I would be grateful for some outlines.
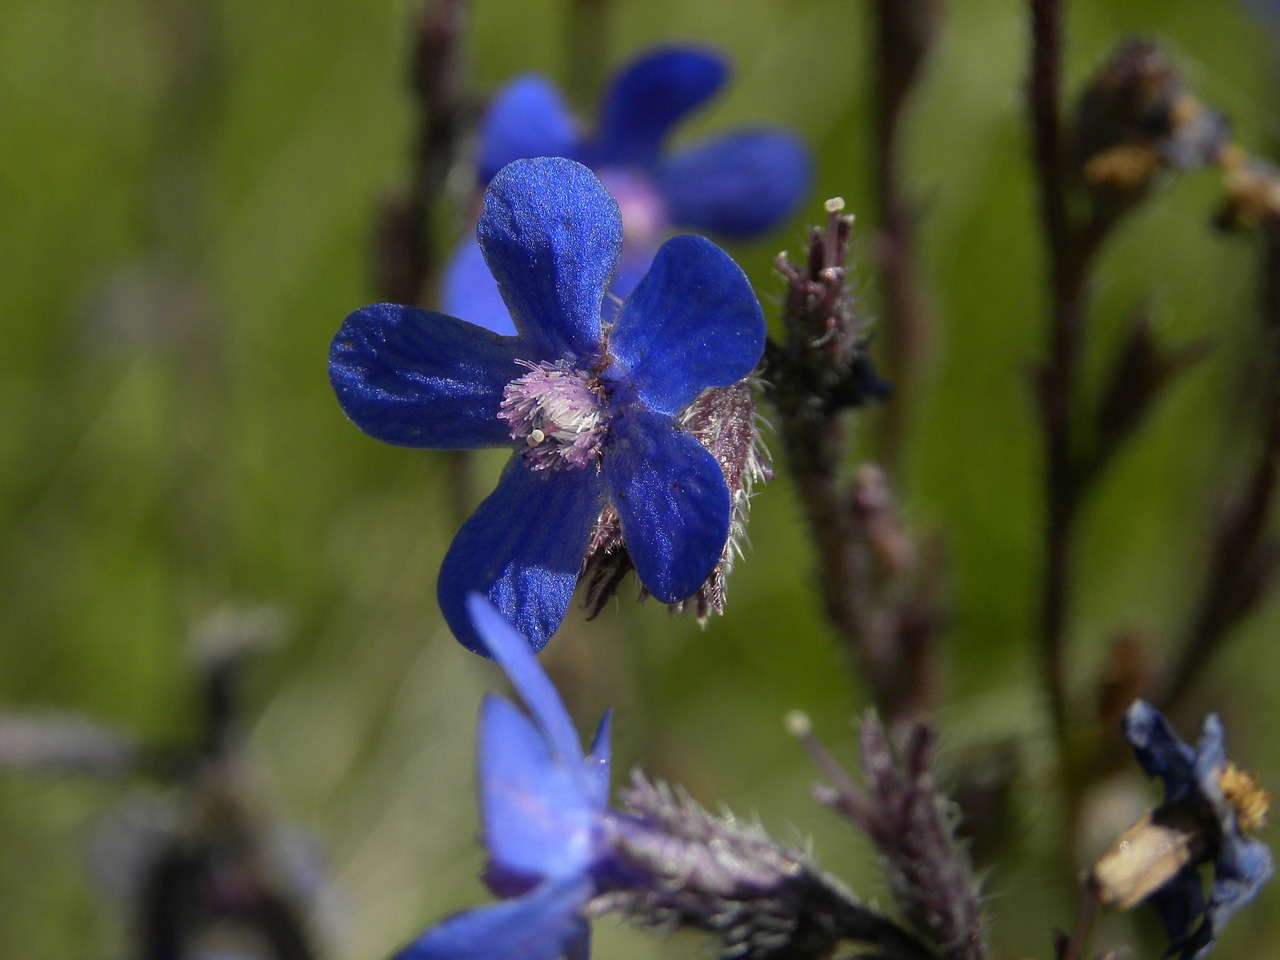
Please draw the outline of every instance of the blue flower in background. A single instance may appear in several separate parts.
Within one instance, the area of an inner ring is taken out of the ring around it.
[[[589,927],[581,912],[597,891],[591,873],[608,845],[605,823],[609,778],[609,713],[602,718],[590,753],[584,756],[576,732],[555,689],[525,642],[481,596],[470,595],[466,607],[489,653],[501,666],[532,716],[501,697],[489,694],[482,704],[478,740],[479,785],[483,839],[490,856],[484,879],[502,902],[456,914],[433,926],[397,956],[399,960],[553,960],[557,957],[585,960],[589,951]]]
[[[1243,835],[1261,826],[1267,815],[1268,796],[1251,777],[1225,759],[1222,725],[1216,715],[1206,716],[1195,750],[1174,734],[1165,717],[1151,705],[1136,700],[1123,719],[1123,732],[1144,772],[1165,782],[1165,799],[1161,807],[1147,819],[1147,830],[1175,831],[1185,837],[1189,856],[1170,878],[1146,898],[1160,914],[1170,941],[1169,954],[1177,953],[1181,960],[1195,960],[1207,954],[1221,926],[1235,910],[1249,902],[1273,872],[1272,858],[1266,844]],[[1206,860],[1212,864],[1213,880],[1206,900],[1197,867]],[[1165,869],[1171,862],[1167,851],[1180,845],[1163,843],[1151,869]],[[1131,830],[1129,849],[1142,848]]]
[[[718,461],[675,419],[705,388],[730,386],[750,374],[763,352],[764,316],[744,274],[724,252],[702,237],[680,236],[665,243],[610,327],[601,325],[601,302],[619,259],[623,228],[617,205],[588,168],[567,159],[544,158],[514,162],[493,177],[478,225],[478,241],[519,333],[507,337],[455,318],[404,306],[377,304],[352,312],[334,338],[330,356],[330,379],[343,410],[363,431],[382,441],[413,447],[464,449],[514,444],[515,451],[493,492],[459,530],[442,564],[436,593],[443,613],[458,639],[475,652],[486,652],[463,605],[466,594],[480,591],[539,650],[558,626],[571,600],[592,527],[607,504],[618,512],[625,544],[643,586],[661,602],[676,603],[697,591],[719,562],[729,533],[731,497]]]
[[[569,157],[592,168],[620,205],[625,240],[620,266],[610,285],[615,296],[626,298],[647,268],[661,240],[672,228],[683,228],[731,239],[751,238],[779,224],[805,195],[810,179],[809,152],[796,136],[777,130],[743,130],[669,154],[662,151],[664,140],[677,123],[711,97],[727,79],[727,62],[711,52],[693,48],[664,48],[643,55],[617,75],[605,93],[594,132],[582,132],[554,86],[540,76],[519,77],[497,94],[480,127],[477,164],[480,183],[485,184],[506,164],[517,159],[547,156]],[[456,251],[446,269],[442,289],[442,309],[502,333],[515,332],[477,243],[468,240]]]

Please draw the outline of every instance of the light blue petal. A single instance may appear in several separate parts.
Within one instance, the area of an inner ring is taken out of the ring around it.
[[[392,444],[439,449],[463,449],[510,444],[509,426],[497,416],[504,386],[523,372],[515,361],[522,348],[517,341],[445,315],[392,304],[374,304],[351,313],[343,323],[332,341],[329,363],[330,380],[343,412],[366,434]]]
[[[792,135],[774,131],[742,131],[683,151],[662,161],[654,172],[674,224],[731,238],[750,238],[775,227],[790,215],[808,192],[812,176],[810,154],[802,141]]]
[[[488,182],[506,164],[518,159],[549,156],[574,156],[578,137],[577,125],[564,103],[558,90],[546,79],[532,74],[513,80],[496,95],[487,111],[479,131],[478,170],[481,182]]]
[[[616,164],[647,165],[656,159],[661,143],[671,128],[687,114],[708,100],[727,79],[728,68],[724,59],[710,51],[693,48],[666,48],[656,50],[630,64],[612,82],[602,102],[597,138],[590,156],[593,165]]]
[[[595,799],[594,783],[584,773],[580,757],[568,762],[552,754],[544,736],[517,707],[497,696],[487,696],[482,705],[479,738],[479,768],[481,811],[485,844],[500,875],[536,881],[581,875],[588,871],[595,857],[598,820],[603,808]]]
[[[561,760],[577,766],[584,760],[578,735],[558,693],[531,650],[528,641],[513,629],[488,600],[479,594],[466,596],[466,607],[475,628],[493,659],[502,667],[513,687],[531,712]]]
[[[611,746],[610,742],[611,716],[612,711],[608,708],[602,716],[585,762],[586,767],[594,781],[595,795],[602,806],[607,804],[609,787]]]
[[[1274,876],[1274,864],[1269,848],[1259,840],[1242,838],[1238,836],[1224,838],[1222,849],[1214,863],[1214,876],[1207,908],[1207,914],[1214,929],[1220,929],[1230,915],[1253,899],[1262,885]]]
[[[458,531],[444,559],[438,579],[437,596],[442,613],[458,640],[474,653],[489,655],[467,612],[464,599],[471,591],[483,594],[536,651],[541,649],[561,622],[570,602],[590,530],[603,505],[603,484],[594,470],[530,471],[516,456],[509,462],[495,490]]]
[[[442,278],[441,309],[446,313],[505,336],[514,336],[516,331],[495,280],[490,272],[478,243],[473,236],[459,245],[446,264]]]
[[[689,434],[676,429],[669,418],[636,407],[614,425],[613,442],[604,456],[605,477],[613,504],[619,513],[624,540],[642,584],[662,603],[677,603],[698,590],[719,561],[729,533],[730,497],[722,473],[714,458]]]
[[[575,956],[581,942],[583,921],[579,914],[592,895],[592,885],[584,877],[572,881],[544,884],[524,896],[453,915],[430,928],[396,956],[396,960],[554,960],[562,956]]]
[[[609,350],[643,402],[656,410],[673,415],[688,404],[707,386],[730,386],[749,375],[763,353],[765,326],[762,310],[744,273],[728,255],[702,236],[680,236],[668,241],[659,250],[649,271],[623,306],[610,337]],[[622,372],[611,371],[608,376],[622,378]]]
[[[477,230],[478,241],[517,329],[533,349],[530,361],[593,356],[598,352],[601,330],[601,305],[606,288],[618,262],[622,240],[621,220],[617,204],[587,167],[563,158],[544,158],[511,162],[494,177],[486,195]]]

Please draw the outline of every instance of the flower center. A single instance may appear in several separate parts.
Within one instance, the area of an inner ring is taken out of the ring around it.
[[[600,180],[618,204],[623,226],[624,244],[630,247],[651,251],[656,248],[669,227],[669,216],[665,201],[648,175],[640,171],[624,167],[608,167],[598,172]]]
[[[525,463],[533,470],[574,468],[583,469],[597,461],[605,429],[606,415],[604,391],[598,380],[576,369],[566,360],[535,363],[520,360],[529,372],[510,382],[504,389],[504,397],[497,416],[509,424],[511,439],[523,441],[522,453]]]
[[[1256,777],[1249,773],[1241,770],[1232,763],[1227,763],[1219,777],[1218,784],[1225,798],[1237,812],[1237,825],[1242,833],[1252,832],[1265,825],[1268,818],[1271,795],[1260,787]]]

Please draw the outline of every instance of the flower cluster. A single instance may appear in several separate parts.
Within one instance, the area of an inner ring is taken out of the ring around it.
[[[549,156],[570,158],[591,167],[621,207],[624,241],[619,267],[610,284],[614,295],[626,298],[646,271],[663,237],[678,228],[734,239],[755,237],[783,221],[806,192],[811,175],[808,151],[796,136],[774,129],[745,129],[670,153],[663,148],[670,133],[681,120],[709,100],[727,80],[728,66],[723,58],[707,50],[685,46],[652,50],[621,70],[604,93],[595,130],[583,131],[569,112],[556,88],[542,76],[528,75],[515,79],[495,96],[480,127],[476,176],[484,186],[508,163],[520,159]],[[502,333],[515,332],[479,245],[470,238],[453,255],[443,276],[442,309]]]
[[[729,536],[734,505],[720,463],[677,418],[707,388],[732,386],[750,374],[764,351],[764,316],[743,272],[724,252],[701,236],[680,236],[666,241],[611,325],[602,323],[602,302],[622,249],[623,226],[618,206],[591,171],[570,159],[544,158],[512,162],[492,179],[477,227],[478,242],[518,331],[509,337],[450,316],[379,303],[353,312],[335,335],[330,354],[330,380],[344,412],[366,433],[386,442],[441,450],[511,445],[515,451],[495,490],[463,526],[443,562],[437,592],[443,614],[461,643],[478,652],[485,651],[463,607],[467,592],[482,592],[539,650],[558,626],[572,597],[591,531],[606,507],[615,511],[631,562],[646,590],[665,603],[678,603],[698,591],[720,562]]]

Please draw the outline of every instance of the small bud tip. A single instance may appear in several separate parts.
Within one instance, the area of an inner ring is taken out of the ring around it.
[[[841,212],[845,206],[845,202],[843,198],[839,197],[834,197],[827,200],[824,204],[824,208],[828,213],[832,214]]]
[[[794,709],[787,712],[784,718],[784,726],[788,733],[797,739],[803,739],[809,737],[812,732],[812,723],[807,713],[798,709]]]

